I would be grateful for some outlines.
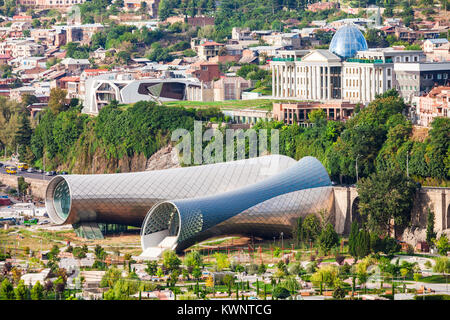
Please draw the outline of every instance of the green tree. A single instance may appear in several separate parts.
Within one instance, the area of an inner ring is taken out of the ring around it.
[[[31,291],[31,299],[34,300],[42,300],[44,296],[44,288],[40,282],[38,280],[35,285],[33,287]]]
[[[351,229],[348,241],[349,250],[349,254],[357,260],[358,258],[357,249],[357,240],[359,233],[359,225],[357,221],[353,221],[351,225]]]
[[[158,266],[157,262],[155,261],[148,261],[147,264],[147,266],[145,270],[148,275],[152,276],[156,275],[157,270]]]
[[[106,271],[102,278],[100,282],[100,287],[106,287],[113,288],[116,282],[122,278],[121,274],[123,273],[116,267],[112,267],[107,270]]]
[[[162,0],[161,2],[160,0],[158,14],[160,20],[163,21],[167,19],[172,13],[172,9],[173,10],[169,0]]]
[[[66,108],[66,101],[67,91],[63,89],[57,88],[51,88],[50,93],[48,105],[51,110],[54,114],[58,114],[60,112],[65,110]]]
[[[434,239],[436,239],[436,233],[434,230],[434,220],[435,216],[433,210],[432,212],[430,208],[427,208],[427,220],[426,237],[426,241],[429,246],[431,246],[433,243]]]
[[[364,229],[363,229],[358,232],[358,234],[356,238],[355,250],[356,250],[357,257],[362,258],[363,258],[370,254],[370,248],[371,250],[370,243],[370,236],[369,232]]]
[[[299,245],[303,240],[303,230],[302,226],[303,222],[303,218],[301,217],[299,217],[293,231],[293,234],[297,245]]]
[[[357,186],[359,198],[359,209],[362,216],[367,218],[367,225],[371,231],[386,234],[390,234],[390,221],[394,218],[394,232],[396,233],[400,230],[404,229],[410,222],[413,197],[416,190],[416,186],[413,180],[409,178],[402,172],[392,169],[387,170],[375,173],[366,178],[361,179]]]
[[[168,250],[163,252],[163,265],[167,270],[171,271],[178,270],[181,263],[181,260],[177,257],[176,253],[172,250]]]
[[[291,294],[290,294],[289,290],[288,290],[284,287],[280,285],[275,287],[272,293],[272,296],[276,299],[284,299],[288,298]]]
[[[342,289],[339,285],[338,288],[337,286],[333,292],[333,298],[336,299],[341,300],[345,298],[346,293],[344,289]]]
[[[17,286],[14,290],[14,295],[15,293],[16,300],[28,300],[29,298],[30,292],[28,288],[29,287],[25,285],[23,280],[20,280]]]
[[[446,256],[448,251],[450,251],[450,245],[449,240],[446,235],[447,234],[442,234],[439,238],[439,239],[434,241],[435,244],[440,255]]]
[[[14,289],[12,284],[11,283],[8,278],[5,278],[2,282],[0,289],[0,298],[3,300],[13,300],[15,297]]]
[[[202,267],[203,265],[202,257],[199,251],[197,250],[193,250],[186,254],[186,256],[184,260],[184,265],[190,270],[195,267]]]
[[[325,121],[327,120],[327,116],[324,110],[322,109],[314,109],[316,110],[312,110],[308,115],[309,122],[316,124],[322,122],[320,121]]]
[[[433,266],[433,270],[434,272],[443,273],[450,273],[450,259],[447,257],[437,257],[439,258],[435,258],[435,265]]]
[[[303,222],[303,229],[305,237],[305,239],[311,242],[313,242],[317,239],[321,232],[320,227],[320,222],[319,218],[315,215],[314,214],[310,214],[305,217],[305,218]]]
[[[328,254],[330,250],[334,247],[338,245],[339,241],[339,238],[337,233],[334,229],[333,225],[329,222],[324,229],[322,231],[319,237],[319,245],[321,250],[326,254]]]
[[[215,256],[216,262],[217,271],[220,271],[226,268],[228,268],[230,267],[230,263],[227,255],[222,253],[215,253],[214,258]]]

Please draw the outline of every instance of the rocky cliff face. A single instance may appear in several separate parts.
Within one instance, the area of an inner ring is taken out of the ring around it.
[[[101,174],[108,173],[131,172],[136,172],[148,170],[160,170],[172,168],[181,167],[175,148],[169,145],[154,153],[151,157],[147,159],[144,154],[136,154],[131,157],[129,156],[125,156],[120,159],[107,159],[105,154],[98,152],[92,155],[85,153],[74,161],[69,165],[71,173],[76,174]],[[59,171],[67,170],[67,164],[56,169]]]
[[[150,157],[147,161],[145,170],[160,170],[172,168],[177,168],[181,167],[177,153],[175,148],[169,145],[158,151]]]

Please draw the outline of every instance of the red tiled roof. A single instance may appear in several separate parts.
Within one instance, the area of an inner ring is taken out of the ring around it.
[[[225,44],[218,43],[214,41],[210,41],[206,42],[200,45],[203,46],[209,46],[213,45],[216,46],[220,45],[224,45]]]
[[[108,69],[85,69],[84,72],[87,73],[103,72],[108,72]]]
[[[60,78],[60,81],[69,82],[76,82],[80,81],[80,77],[76,76],[68,76]]]

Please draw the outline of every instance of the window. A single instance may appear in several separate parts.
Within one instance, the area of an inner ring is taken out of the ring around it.
[[[441,80],[442,78],[442,74],[437,74],[437,80]]]
[[[391,76],[391,68],[387,68],[387,75],[390,76]]]
[[[418,56],[414,56],[414,61],[417,62],[418,60]]]
[[[448,74],[446,73],[443,74],[443,79],[447,79],[448,78]]]

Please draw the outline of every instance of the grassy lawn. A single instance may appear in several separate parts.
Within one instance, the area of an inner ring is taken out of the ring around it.
[[[446,280],[444,276],[442,275],[431,275],[433,276],[426,277],[422,277],[419,281],[419,282],[430,283],[434,283],[438,284],[442,283],[446,283]],[[447,276],[447,281],[450,281],[450,277]]]
[[[163,104],[170,107],[202,108],[217,107],[223,109],[237,109],[254,108],[272,110],[272,103],[276,100],[268,99],[255,99],[253,100],[237,100],[215,101],[208,102],[196,101],[181,101],[167,102]]]

